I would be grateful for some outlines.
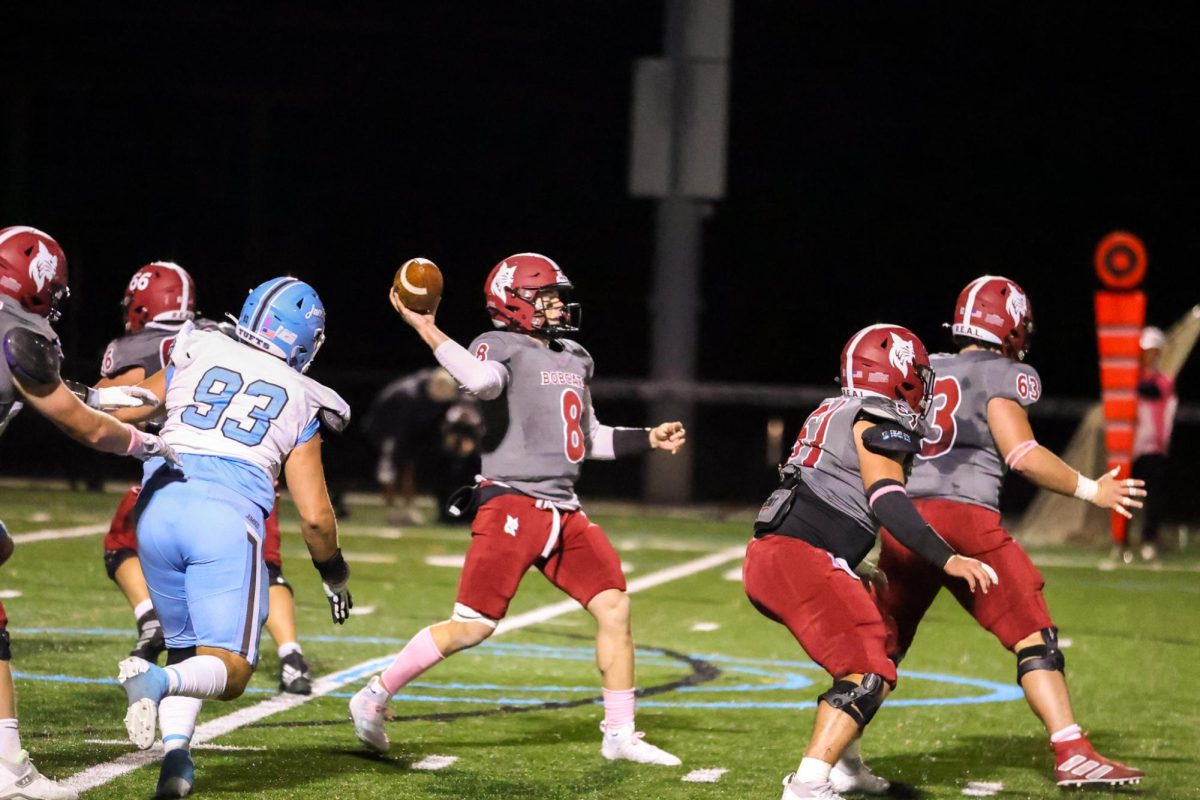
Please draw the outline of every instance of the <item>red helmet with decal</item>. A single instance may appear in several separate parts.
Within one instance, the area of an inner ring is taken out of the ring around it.
[[[958,298],[952,326],[953,335],[995,346],[1008,358],[1023,360],[1030,349],[1034,329],[1033,310],[1027,296],[1018,284],[1004,277],[985,275],[970,282],[961,292]]]
[[[149,323],[179,323],[195,318],[195,284],[189,273],[176,263],[161,261],[147,264],[134,273],[127,287],[121,304],[126,332],[133,333],[142,330]]]
[[[573,287],[561,269],[551,258],[535,253],[521,253],[509,257],[497,264],[488,275],[484,287],[487,309],[496,327],[546,336],[554,336],[579,330],[580,310],[578,303],[565,303],[567,294]],[[558,323],[549,323],[538,303],[539,294],[553,289],[564,302]]]
[[[70,294],[67,282],[67,259],[61,247],[50,235],[31,227],[16,226],[0,229],[0,293],[16,299],[26,310],[47,318],[54,323],[60,316],[59,304]]]
[[[881,397],[893,402],[903,416],[919,421],[929,407],[934,377],[927,351],[920,339],[910,330],[902,326],[890,324],[876,324],[858,331],[843,348],[841,359],[841,382],[843,395],[865,397]]]

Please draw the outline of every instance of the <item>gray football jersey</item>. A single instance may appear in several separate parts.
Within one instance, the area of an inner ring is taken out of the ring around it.
[[[108,344],[101,365],[101,377],[113,378],[132,368],[143,368],[146,377],[150,377],[165,367],[169,360],[170,352],[175,336],[179,333],[180,324],[169,325],[162,323],[163,327],[150,325],[137,332],[114,339]],[[201,330],[215,330],[221,328],[218,322],[202,318],[194,321],[195,327]]]
[[[133,368],[143,368],[146,378],[163,369],[168,359],[170,347],[178,330],[177,325],[170,328],[146,327],[139,331],[115,339],[109,343],[104,354],[101,366],[101,376],[105,378],[113,378]]]
[[[589,446],[592,410],[588,385],[593,373],[593,360],[583,347],[572,341],[559,339],[562,349],[554,350],[530,336],[513,332],[497,331],[482,334],[471,343],[470,350],[478,359],[504,364],[509,374],[507,387],[501,396],[484,404],[488,435],[484,438],[481,471],[485,478],[506,484],[521,492],[566,508],[578,508],[579,504],[574,487]]]
[[[21,327],[29,329],[57,343],[58,337],[46,319],[25,310],[13,299],[6,297],[0,300],[0,341],[10,329]],[[11,419],[18,413],[22,406],[19,392],[13,384],[12,375],[6,360],[0,356],[0,435],[4,431]]]
[[[903,423],[893,404],[881,398],[838,396],[825,399],[805,422],[788,458],[787,464],[799,467],[804,484],[824,502],[848,516],[874,536],[880,526],[870,509],[863,484],[857,448],[854,441],[853,427],[856,420],[865,415],[881,422]]]
[[[908,485],[909,494],[914,497],[946,499],[978,505],[997,511],[1001,482],[1005,472],[1005,466],[991,433],[987,418],[988,402],[999,396],[1029,407],[1040,398],[1041,381],[1034,368],[991,351],[967,351],[959,354],[933,354],[930,360],[936,376],[931,408],[927,417],[928,427]]]

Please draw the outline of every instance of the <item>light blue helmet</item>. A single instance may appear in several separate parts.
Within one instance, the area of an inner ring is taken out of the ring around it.
[[[305,372],[325,340],[325,310],[322,301],[311,286],[296,278],[285,276],[268,280],[252,290],[242,308],[236,324],[236,335],[242,342],[276,356],[301,373]]]

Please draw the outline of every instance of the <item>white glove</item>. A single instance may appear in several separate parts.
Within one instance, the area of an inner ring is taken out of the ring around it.
[[[172,448],[159,436],[141,431],[135,427],[127,424],[127,428],[131,434],[131,440],[126,454],[144,461],[150,458],[162,456],[171,466],[182,469],[182,461]]]
[[[136,386],[112,386],[100,388],[88,388],[86,404],[95,409],[106,412],[124,408],[157,407],[160,402],[156,394],[150,390]]]

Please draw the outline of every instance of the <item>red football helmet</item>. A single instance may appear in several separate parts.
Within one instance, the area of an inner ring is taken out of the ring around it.
[[[843,348],[841,359],[841,377],[842,393],[851,396],[872,396],[884,398],[895,403],[903,416],[921,418],[929,407],[934,377],[927,351],[920,339],[906,327],[889,324],[876,324],[858,331]]]
[[[546,290],[556,290],[565,303],[566,296],[573,287],[559,266],[548,257],[535,253],[521,253],[509,257],[495,266],[488,275],[484,287],[487,309],[496,327],[528,333],[554,336],[578,330],[581,315],[579,303],[566,303],[558,323],[550,325],[536,303],[538,294]]]
[[[1006,357],[1023,361],[1030,349],[1034,328],[1032,306],[1025,293],[1015,282],[1003,277],[985,275],[970,282],[961,292],[958,298],[952,326],[952,334],[997,346]]]
[[[67,281],[67,259],[59,244],[49,235],[32,227],[16,226],[0,230],[0,293],[18,300],[25,309],[55,322],[60,316],[59,304],[69,296]]]
[[[121,304],[126,332],[132,333],[142,330],[150,322],[164,323],[181,322],[195,318],[195,285],[191,276],[184,268],[172,262],[153,262],[144,266],[134,273],[127,287]]]

